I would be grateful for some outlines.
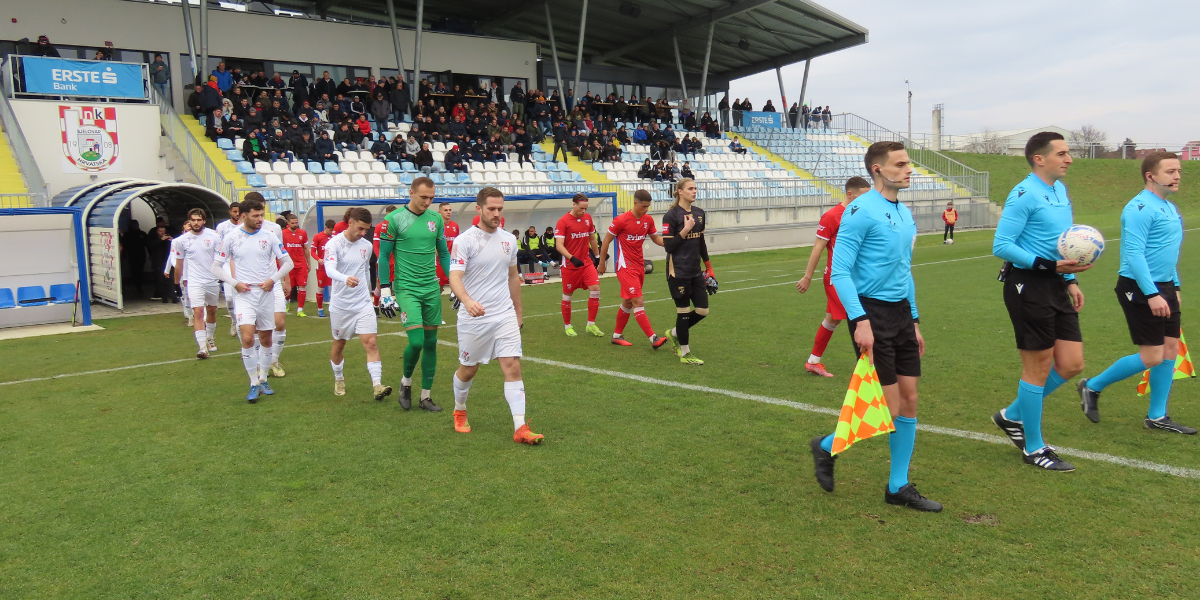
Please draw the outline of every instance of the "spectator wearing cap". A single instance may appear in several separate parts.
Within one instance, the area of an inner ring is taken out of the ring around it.
[[[388,154],[391,148],[387,141],[386,141],[381,137],[370,144],[369,151],[376,160],[383,161],[388,160]]]
[[[56,47],[51,44],[47,35],[41,35],[37,37],[37,42],[30,50],[29,55],[47,57],[61,57]]]
[[[467,168],[462,153],[460,152],[459,145],[456,144],[451,146],[449,150],[445,153],[444,162],[446,171],[450,173],[467,173]]]
[[[247,130],[260,129],[265,125],[264,118],[255,107],[250,107],[244,120],[244,126]]]
[[[309,94],[309,83],[306,77],[297,70],[293,70],[291,77],[288,82],[288,87],[292,88],[293,111],[298,112],[300,107],[310,99]]]
[[[232,74],[226,70],[226,66],[224,62],[220,62],[212,73],[216,78],[218,90],[223,93],[231,87],[233,82]]]
[[[200,89],[200,103],[201,115],[211,115],[213,111],[222,107],[222,97],[215,77],[210,76],[209,82]]]
[[[293,159],[291,144],[283,134],[282,129],[276,129],[273,136],[269,137],[267,142],[268,150],[270,153],[272,161],[283,159],[290,161]]]

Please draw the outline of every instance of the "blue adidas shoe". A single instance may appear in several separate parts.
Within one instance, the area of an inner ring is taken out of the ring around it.
[[[258,387],[263,395],[267,395],[269,396],[274,394],[273,390],[270,386],[267,381],[263,380],[265,381],[261,381]]]
[[[322,309],[318,309],[318,317],[324,318],[326,315],[325,311],[322,307]]]
[[[259,385],[251,385],[249,392],[246,398],[248,402],[252,404],[256,403],[258,398],[260,394],[260,389]]]

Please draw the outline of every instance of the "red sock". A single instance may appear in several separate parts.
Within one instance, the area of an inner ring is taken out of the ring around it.
[[[305,303],[306,294],[305,290],[302,289],[297,291],[297,297],[298,306],[301,310]]]
[[[622,334],[631,314],[622,306],[618,311],[616,319],[616,324],[614,330],[614,334]]]
[[[316,297],[316,303],[318,310],[324,309],[323,308],[323,294],[317,292]]]
[[[379,306],[381,297],[379,294],[375,294],[374,296],[373,294],[373,305],[377,307]]]
[[[823,322],[818,328],[815,338],[812,351],[812,355],[819,357],[823,356],[823,354],[833,334],[833,331],[825,327]]]
[[[653,337],[655,333],[652,327],[648,316],[644,310],[644,308],[639,307],[634,310],[634,315],[637,322],[645,334],[648,338]]]
[[[571,301],[569,296],[566,296],[562,301],[561,306],[563,319],[565,325],[571,325]]]
[[[599,297],[589,297],[588,304],[588,322],[594,322],[596,319],[599,307]]]

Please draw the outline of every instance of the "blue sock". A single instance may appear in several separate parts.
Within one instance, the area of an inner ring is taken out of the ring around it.
[[[1043,387],[1043,399],[1067,382],[1057,372],[1052,366],[1051,370]],[[1020,402],[1019,397],[1005,409],[1005,417],[1010,420],[1017,421],[1022,421],[1021,415]]]
[[[834,434],[831,433],[824,438],[823,439],[820,444],[820,447],[827,452],[831,452],[834,439]]]
[[[1166,416],[1170,390],[1173,382],[1175,359],[1169,359],[1150,369],[1149,379],[1150,389],[1150,402],[1147,417],[1151,419],[1158,419]]]
[[[917,419],[898,415],[894,420],[896,431],[889,435],[889,442],[891,458],[891,467],[888,488],[891,493],[895,493],[901,488],[908,484],[908,473],[914,447],[917,428]]]
[[[1004,410],[1004,415],[1008,420],[1022,422],[1020,406],[1020,398],[1018,397]]]
[[[1088,379],[1086,387],[1095,392],[1101,392],[1108,386],[1144,371],[1146,368],[1139,354],[1131,354],[1117,360],[1109,367],[1098,375]]]
[[[1040,449],[1044,446],[1041,431],[1041,424],[1043,400],[1043,387],[1034,385],[1021,380],[1018,387],[1018,400],[1020,404],[1025,438],[1026,452],[1031,453]]]

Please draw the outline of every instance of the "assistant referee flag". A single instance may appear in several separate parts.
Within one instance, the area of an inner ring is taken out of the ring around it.
[[[1181,330],[1178,353],[1175,362],[1173,379],[1178,379],[1195,378],[1196,376],[1194,365],[1190,357],[1190,353],[1186,344],[1182,331]],[[1141,381],[1137,384],[1137,395],[1142,396],[1149,392],[1150,388],[1149,383],[1149,369],[1143,372]]]
[[[860,440],[896,431],[875,367],[864,353],[857,364],[848,388],[835,432],[831,454],[836,455]]]

